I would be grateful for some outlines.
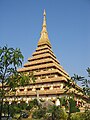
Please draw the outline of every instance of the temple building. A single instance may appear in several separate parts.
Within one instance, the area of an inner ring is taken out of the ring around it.
[[[33,73],[35,78],[36,79],[34,83],[32,82],[29,84],[23,87],[21,86],[17,88],[16,89],[16,101],[19,102],[22,100],[28,103],[30,101],[36,98],[37,97],[39,97],[39,99],[46,100],[50,100],[55,102],[58,97],[67,96],[68,96],[68,93],[65,93],[65,88],[67,87],[66,85],[71,78],[70,77],[66,71],[63,68],[60,64],[53,52],[52,49],[52,48],[48,35],[46,21],[46,13],[44,9],[43,19],[42,30],[41,29],[40,39],[39,39],[37,47],[34,53],[33,53],[31,58],[28,58],[27,64],[26,62],[23,67],[18,69],[18,72]],[[71,87],[70,91],[73,91],[76,95],[77,100],[79,96],[82,96],[82,90],[81,89],[79,86],[76,86],[75,89],[72,85],[72,89]],[[8,96],[7,99],[8,100],[12,102],[13,101],[13,97]],[[78,90],[81,91],[81,92],[78,93]]]
[[[32,83],[25,87],[19,87],[17,90],[17,96],[25,96],[25,98],[24,99],[28,101],[32,99],[36,98],[37,94],[38,94],[40,99],[45,100],[51,99],[52,101],[56,100],[57,97],[59,97],[63,96],[65,91],[64,89],[66,86],[67,81],[71,79],[67,72],[66,72],[60,64],[53,52],[52,49],[52,48],[48,35],[46,23],[46,13],[44,9],[43,18],[44,16],[43,21],[42,30],[40,35],[40,39],[39,39],[37,47],[34,53],[33,53],[31,58],[29,58],[27,63],[25,63],[23,68],[18,69],[18,72],[22,72],[33,73],[35,77],[35,83]],[[79,87],[76,88],[79,89]],[[76,90],[75,90],[76,92],[78,91]],[[72,89],[74,89],[73,87]]]
[[[19,88],[18,96],[19,95],[24,95],[24,94],[28,96],[28,99],[31,99],[36,97],[36,91],[38,91],[39,97],[43,99],[43,100],[48,99],[56,99],[56,96],[62,95],[64,91],[65,83],[66,82],[68,81],[66,80],[71,78],[69,76],[61,66],[59,62],[54,54],[52,50],[51,44],[49,40],[48,34],[46,26],[46,14],[45,10],[43,16],[44,14],[42,29],[39,41],[38,40],[38,45],[36,51],[33,53],[31,58],[29,58],[27,63],[25,63],[23,68],[19,69],[18,68],[18,72],[32,72],[34,75],[36,79],[35,82],[35,84],[31,84],[25,88]]]

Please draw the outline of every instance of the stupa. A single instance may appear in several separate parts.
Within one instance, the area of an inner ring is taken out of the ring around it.
[[[54,102],[57,101],[58,98],[64,96],[68,96],[69,94],[69,92],[66,93],[65,90],[68,87],[66,86],[68,82],[71,79],[67,72],[62,67],[54,54],[53,50],[52,52],[52,47],[49,39],[47,30],[46,25],[46,13],[44,9],[43,19],[43,23],[41,32],[37,47],[35,51],[32,55],[32,57],[28,59],[27,63],[25,63],[23,67],[18,69],[18,72],[28,74],[33,74],[35,79],[35,82],[33,82],[33,81],[28,84],[24,86],[20,86],[16,88],[15,87],[15,91],[14,95],[12,94],[11,93],[6,95],[6,99],[3,100],[5,101],[9,101],[11,104],[13,101],[18,103],[22,102],[22,101],[27,103],[32,100],[37,98],[38,100],[42,99],[44,101],[49,100]],[[75,87],[72,86],[70,90],[71,92],[73,91],[76,95],[76,101],[78,97],[82,99],[82,90],[79,86],[75,85],[77,86]],[[7,85],[6,88],[7,90]],[[79,89],[79,93],[78,91]]]
[[[53,52],[52,49],[52,48],[48,35],[46,21],[46,13],[44,9],[43,19],[43,23],[41,32],[37,47],[34,53],[33,53],[31,58],[29,58],[27,63],[25,63],[23,68],[19,68],[18,71],[19,72],[33,73],[36,79],[34,84],[32,82],[28,85],[24,87],[19,87],[16,92],[16,94],[18,97],[19,100],[22,95],[25,101],[29,101],[35,98],[37,98],[36,97],[38,93],[39,98],[43,100],[47,100],[49,99],[53,101],[58,97],[59,97],[63,96],[65,91],[64,89],[66,86],[67,81],[70,80],[70,76],[68,74],[63,68],[60,64]]]

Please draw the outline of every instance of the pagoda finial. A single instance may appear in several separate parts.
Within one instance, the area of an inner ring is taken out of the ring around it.
[[[43,20],[42,31],[47,32],[46,27],[46,12],[44,8],[44,11],[43,16],[44,16]]]
[[[50,40],[49,42],[48,34],[46,26],[46,12],[44,8],[44,13],[43,14],[44,18],[43,16],[43,22],[41,34],[40,39],[38,43],[38,46],[42,44],[48,44],[51,48]]]
[[[44,8],[44,12],[43,15],[46,16],[46,12]]]

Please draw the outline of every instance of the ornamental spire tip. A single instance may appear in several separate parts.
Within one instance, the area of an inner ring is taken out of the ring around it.
[[[43,15],[46,16],[46,12],[44,8],[44,12]]]
[[[48,34],[46,26],[47,26],[46,23],[46,12],[44,8],[43,19],[43,21],[42,28],[39,41],[38,44],[38,46],[44,44],[48,44],[51,48],[50,40],[49,42]]]

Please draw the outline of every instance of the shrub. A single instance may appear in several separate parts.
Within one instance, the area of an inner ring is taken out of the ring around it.
[[[90,110],[86,110],[84,114],[83,115],[84,120],[90,120]]]
[[[80,112],[76,113],[72,113],[70,119],[73,120],[90,120],[90,110],[88,110],[82,113]]]
[[[32,118],[33,117],[34,118],[38,118],[39,119],[45,116],[46,112],[46,109],[45,108],[41,108],[36,110],[33,112]]]
[[[53,106],[48,109],[48,113],[51,113],[52,117],[53,120],[67,120],[68,115],[67,114],[64,109],[63,109],[58,106],[53,105]]]
[[[82,113],[72,113],[70,119],[73,120],[84,120],[82,116],[84,114]]]
[[[64,109],[60,109],[60,120],[67,120],[68,116]]]
[[[76,103],[72,98],[69,100],[70,104],[70,113],[79,112],[81,111],[79,109],[76,105]]]

